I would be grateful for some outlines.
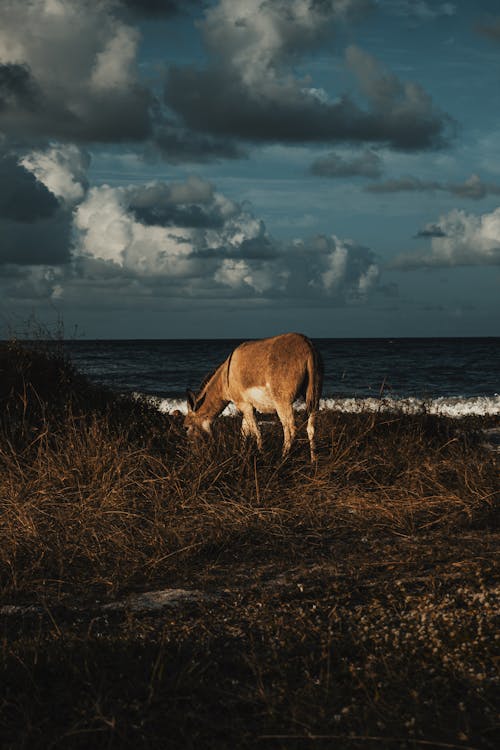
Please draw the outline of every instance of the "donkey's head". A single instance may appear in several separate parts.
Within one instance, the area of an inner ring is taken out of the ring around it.
[[[206,405],[206,392],[197,397],[191,390],[187,390],[187,413],[184,420],[184,426],[187,431],[188,437],[196,437],[206,433],[211,436],[211,427],[214,417],[210,410]]]

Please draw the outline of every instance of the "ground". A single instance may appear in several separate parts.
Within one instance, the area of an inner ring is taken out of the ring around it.
[[[266,427],[263,453],[240,443],[238,419],[219,419],[213,443],[190,444],[183,435],[182,420],[158,414],[150,405],[87,386],[59,354],[21,352],[18,345],[0,354],[0,628],[2,639],[0,670],[0,739],[4,748],[331,748],[493,748],[498,746],[498,454],[485,445],[484,430],[498,426],[496,419],[451,420],[430,415],[322,413],[318,423],[319,461],[310,465],[305,428],[287,460],[282,461],[279,424]]]

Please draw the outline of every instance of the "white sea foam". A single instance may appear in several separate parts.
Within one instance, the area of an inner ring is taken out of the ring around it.
[[[407,414],[427,413],[455,418],[467,416],[500,415],[500,395],[496,394],[492,396],[462,397],[440,397],[432,399],[406,398],[361,398],[323,399],[321,403],[321,409],[354,413],[365,411],[376,412],[401,412]]]
[[[440,397],[432,399],[410,398],[325,398],[320,401],[320,410],[335,411],[350,413],[371,412],[416,414],[427,413],[455,418],[470,416],[500,415],[500,395],[496,394],[492,396],[462,397]],[[165,399],[148,395],[147,399],[163,413],[172,414],[177,411],[183,414],[187,413],[186,399]],[[238,412],[232,403],[223,411],[223,416],[233,416]],[[306,409],[304,402],[297,402],[294,407],[299,411]]]

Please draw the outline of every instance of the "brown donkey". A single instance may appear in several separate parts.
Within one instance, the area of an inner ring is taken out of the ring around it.
[[[283,457],[288,453],[296,431],[293,408],[293,402],[302,395],[306,399],[307,427],[312,462],[316,459],[314,436],[315,432],[315,415],[318,410],[322,387],[323,369],[320,355],[308,338],[299,333],[288,333],[266,339],[241,343],[218,368],[203,381],[197,394],[187,390],[188,412],[184,422],[189,436],[203,430],[211,435],[211,423],[231,401],[243,415],[242,434],[245,438],[251,434],[255,437],[258,448],[262,449],[262,437],[255,418],[255,410],[264,413],[277,413],[282,424],[284,436]]]

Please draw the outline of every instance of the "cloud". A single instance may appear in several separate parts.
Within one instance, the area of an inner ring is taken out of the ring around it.
[[[80,141],[119,141],[146,138],[151,130],[150,108],[152,103],[151,93],[139,82],[136,60],[139,32],[113,14],[117,3],[70,0],[34,0],[24,3],[13,0],[3,0],[0,4],[0,106],[3,133],[16,139],[53,138]]]
[[[223,196],[209,182],[193,177],[183,183],[154,183],[136,188],[92,188],[76,212],[75,226],[79,234],[76,262],[79,274],[85,278],[95,263],[107,266],[109,272],[122,279],[126,278],[152,295],[161,294],[201,299],[254,298],[264,297],[275,300],[282,298],[318,299],[343,305],[349,299],[362,297],[377,285],[379,272],[373,251],[333,236],[297,240],[291,243],[280,243],[269,234],[264,223],[247,209]]]
[[[416,233],[416,238],[423,237],[444,237],[446,236],[444,231],[439,225],[430,223],[426,225]]]
[[[460,210],[454,210],[440,218],[438,222],[429,226],[429,233],[425,236],[431,236],[431,250],[424,249],[400,255],[392,262],[391,267],[395,269],[410,270],[421,268],[468,266],[483,266],[500,265],[500,207],[492,212],[477,216]]]
[[[0,156],[0,268],[10,263],[18,265],[34,265],[66,263],[69,259],[69,245],[71,226],[71,214],[50,190],[23,166],[19,163],[19,159],[15,154],[7,153]]]
[[[137,15],[148,16],[174,15],[201,4],[152,0],[142,3],[123,0],[32,0],[28,3],[4,0],[0,4],[0,109],[2,131],[7,137],[23,143],[54,141],[80,143],[137,141],[170,163],[208,162],[245,157],[245,151],[230,138],[192,132],[165,112],[157,98],[141,79],[137,61],[137,54],[141,35],[134,23]]]
[[[346,94],[334,100],[323,90],[314,86],[309,78],[300,79],[293,74],[293,66],[307,52],[316,50],[331,38],[332,29],[350,14],[367,11],[368,3],[352,0],[322,2],[270,0],[222,0],[207,11],[202,27],[209,60],[206,68],[170,66],[165,83],[165,101],[192,130],[226,138],[235,137],[250,141],[291,142],[368,142],[387,143],[397,148],[413,150],[443,145],[451,120],[437,109],[428,94],[417,84],[402,82],[367,53],[354,46],[347,48],[346,60],[368,105],[364,108]]]
[[[246,158],[246,152],[240,145],[235,143],[231,138],[214,137],[190,131],[169,118],[163,117],[155,129],[153,136],[153,143],[165,161],[172,164],[189,163],[202,163],[218,161],[222,159],[235,159]]]
[[[20,160],[20,164],[32,173],[51,193],[59,198],[68,205],[73,205],[77,203],[84,197],[89,185],[87,177],[87,171],[90,165],[90,155],[85,151],[72,144],[58,145],[52,144],[48,149],[29,152]]]
[[[9,303],[25,303],[28,310],[34,302],[42,301],[57,302],[60,290],[58,279],[61,275],[60,271],[51,267],[41,266],[35,266],[21,267],[17,265],[0,266],[0,306],[2,301]]]
[[[0,112],[5,112],[11,109],[33,110],[39,103],[39,91],[28,67],[24,64],[10,63],[0,63]]]
[[[295,60],[307,51],[314,51],[329,39],[337,24],[363,15],[372,7],[372,3],[362,0],[220,0],[217,4],[208,9],[202,27],[205,43],[212,60],[220,60],[232,68],[251,87],[256,83],[261,84],[274,77],[275,73],[283,65]]]
[[[413,82],[402,82],[373,57],[353,44],[347,49],[346,56],[348,65],[356,76],[361,90],[370,104],[366,125],[371,127],[373,140],[387,140],[397,147],[409,150],[439,146],[443,144],[447,131],[452,124],[451,118],[438,110],[430,97],[420,85]]]
[[[477,174],[474,174],[462,183],[446,183],[444,189],[449,191],[452,194],[463,198],[480,199],[490,195],[500,195],[500,185],[493,183],[484,183]]]
[[[50,218],[58,209],[58,201],[52,192],[24,167],[20,165],[16,156],[12,154],[0,155],[0,219],[28,223],[32,223],[40,219]]]
[[[159,182],[128,190],[128,208],[139,222],[148,225],[189,227],[194,228],[213,228],[222,227],[227,217],[227,210],[225,204],[214,199],[214,189],[212,184],[196,177],[190,176],[185,183],[172,183],[168,184]]]
[[[366,186],[364,190],[368,192],[379,193],[416,192],[438,191],[447,192],[458,197],[462,198],[478,200],[490,195],[500,195],[500,185],[493,183],[483,182],[477,174],[473,174],[462,183],[447,183],[431,180],[422,180],[416,177],[409,176],[377,183]]]
[[[348,158],[337,154],[333,152],[314,161],[310,169],[311,173],[319,176],[328,177],[339,177],[362,176],[372,178],[376,178],[380,176],[382,172],[382,160],[380,156],[372,150],[365,150],[361,155]]]
[[[268,300],[278,304],[280,300],[305,300],[315,304],[340,305],[362,299],[378,286],[379,269],[373,251],[333,235],[298,239],[292,242],[280,242],[270,235],[263,221],[244,206],[222,195],[212,183],[195,176],[181,182],[156,182],[126,187],[101,186],[88,188],[82,171],[86,163],[84,154],[73,149],[52,147],[44,151],[31,153],[22,161],[40,176],[38,180],[17,162],[11,160],[9,179],[24,179],[25,203],[34,189],[50,201],[44,210],[42,200],[32,198],[37,212],[25,216],[26,222],[3,219],[2,230],[10,229],[11,237],[2,247],[0,289],[5,299],[44,299],[85,306],[103,306],[108,309],[140,299],[155,299],[160,306],[170,305],[173,300]],[[47,189],[51,184],[58,195]]]
[[[206,0],[120,0],[120,4],[127,10],[140,17],[150,17],[154,18],[169,17],[182,14],[197,7],[204,8],[207,4]]]

